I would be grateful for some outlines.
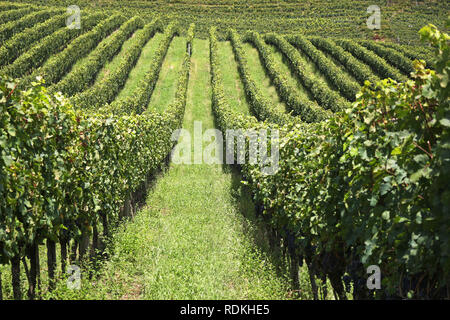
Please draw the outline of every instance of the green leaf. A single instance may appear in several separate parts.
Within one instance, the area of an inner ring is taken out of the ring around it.
[[[7,129],[9,135],[15,137],[16,135],[16,129],[11,125],[9,125]]]
[[[350,155],[354,157],[357,155],[358,155],[358,149],[354,147],[351,147],[350,151]]]
[[[413,173],[410,177],[411,182],[418,182],[423,175],[424,171],[424,169],[420,169]]]
[[[390,189],[391,188],[391,184],[387,183],[382,183],[380,186],[380,194],[383,195],[387,193]]]
[[[13,158],[11,156],[3,155],[2,157],[4,162],[7,167],[11,166],[13,162]]]
[[[446,127],[450,127],[450,119],[444,118],[439,121],[441,125],[442,125]]]
[[[401,146],[398,146],[391,151],[391,155],[400,155],[402,153],[402,149]]]
[[[416,215],[416,222],[417,224],[421,224],[422,222],[422,216],[420,212],[419,211]]]

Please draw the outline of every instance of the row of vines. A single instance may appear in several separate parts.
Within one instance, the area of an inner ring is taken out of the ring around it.
[[[210,31],[210,49],[214,115],[220,129],[280,128],[280,170],[274,175],[264,175],[259,167],[246,164],[240,166],[248,184],[252,189],[259,213],[270,227],[274,243],[287,247],[290,256],[291,274],[294,286],[299,288],[298,269],[306,261],[315,298],[326,297],[328,279],[337,298],[347,300],[347,293],[352,293],[355,299],[450,298],[450,251],[449,242],[450,214],[450,199],[446,182],[449,178],[450,144],[450,113],[448,81],[442,81],[450,73],[448,35],[440,32],[433,25],[421,29],[421,36],[435,47],[434,71],[426,69],[421,62],[415,61],[411,79],[401,82],[390,79],[364,83],[353,104],[328,119],[309,123],[292,121],[281,127],[272,122],[258,122],[255,118],[238,114],[231,109],[224,94],[221,71],[217,50],[218,35],[214,27]],[[346,64],[354,64],[354,58],[365,49],[354,42],[329,42],[317,39],[313,41],[333,53]],[[261,99],[249,81],[250,75],[245,75],[245,60],[241,58],[239,37],[232,32],[231,37],[243,80],[256,116],[261,119]],[[280,78],[271,67],[270,52],[256,33],[247,39],[258,47],[268,73]],[[379,266],[382,278],[380,291],[366,288],[367,268],[372,265]],[[367,59],[392,75],[399,75],[384,59],[368,55]],[[267,40],[284,47],[287,54],[289,47],[271,35]],[[397,55],[387,56],[391,51],[384,51],[388,60],[396,59]],[[354,73],[366,72],[360,63]],[[300,38],[292,38],[293,44],[301,46]],[[279,93],[283,97],[294,90]],[[351,58],[344,48],[355,54]]]
[[[211,1],[205,0],[193,2],[172,1],[168,4],[166,0],[154,1],[118,1],[96,2],[81,0],[77,4],[82,8],[89,8],[100,9],[105,12],[120,12],[129,17],[140,15],[144,18],[151,20],[154,15],[159,15],[163,20],[174,19],[186,26],[193,21],[197,24],[197,37],[208,38],[208,29],[212,26],[218,27],[218,35],[225,39],[228,29],[233,28],[240,33],[251,30],[263,33],[270,31],[281,34],[292,33],[312,36],[343,37],[350,37],[360,39],[371,39],[378,37],[389,39],[393,42],[412,45],[420,45],[415,36],[416,32],[427,22],[437,24],[444,20],[448,11],[448,4],[444,1],[410,1],[404,0],[379,3],[382,15],[382,22],[381,29],[371,30],[367,27],[366,22],[368,17],[367,8],[375,3],[365,0],[352,1],[338,0],[331,2],[323,0],[289,1],[254,1],[250,3],[241,0],[235,1]],[[33,5],[71,6],[70,1],[60,0],[47,1],[32,1]],[[27,1],[15,1],[15,4],[4,3],[5,10],[21,10]]]
[[[136,62],[144,45],[160,27],[157,20],[146,25],[139,17],[128,20],[119,14],[108,18],[100,14],[92,14],[83,19],[87,29],[71,32],[63,29],[44,35],[38,20],[30,31],[10,38],[7,43],[14,43],[23,37],[22,45],[32,44],[35,33],[46,39],[73,39],[62,52],[37,62],[33,56],[22,55],[15,60],[29,61],[28,68],[22,70],[13,62],[5,67],[14,72],[26,76],[18,81],[2,74],[0,81],[0,212],[0,263],[11,265],[11,283],[14,299],[22,299],[22,274],[24,269],[28,283],[28,298],[33,299],[39,296],[41,273],[40,250],[46,245],[49,286],[48,290],[52,290],[58,277],[56,251],[59,247],[61,273],[65,273],[68,263],[81,263],[95,257],[104,246],[103,241],[109,237],[112,224],[133,215],[136,205],[141,201],[150,177],[165,162],[174,143],[171,138],[172,131],[180,127],[184,113],[190,63],[190,52],[186,51],[186,56],[179,76],[175,100],[162,114],[145,110],[150,97],[141,97],[148,88],[140,88],[131,94],[135,112],[113,103],[102,108],[93,108],[80,102],[81,95],[93,94],[102,104],[113,101]],[[96,86],[88,88],[101,66],[118,51],[125,40],[138,29],[133,45],[122,59],[117,73],[112,73]],[[146,85],[156,82],[161,64],[173,36],[179,32],[180,25],[170,24],[165,30],[164,39],[154,54],[155,58],[146,75]],[[62,91],[80,94],[72,98],[77,105],[58,93]],[[187,44],[191,47],[194,35],[194,24],[188,30]],[[87,55],[85,63],[72,69],[75,62]],[[50,89],[45,88],[39,76],[43,76]],[[58,16],[49,20],[59,21],[64,19]],[[39,45],[31,49],[41,53]],[[58,51],[56,43],[50,50]],[[2,296],[2,285],[0,280],[0,299]]]

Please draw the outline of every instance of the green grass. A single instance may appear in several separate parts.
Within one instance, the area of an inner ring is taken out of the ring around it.
[[[147,71],[148,71],[147,67],[149,66],[163,36],[163,33],[156,33],[147,43],[144,47],[138,60],[135,66],[130,73],[128,78],[124,86],[115,99],[120,99],[125,98],[133,93],[137,88],[141,82],[144,78]]]
[[[129,49],[132,45],[138,35],[144,31],[143,29],[139,29],[128,38],[123,44],[119,52],[114,56],[112,60],[106,63],[102,68],[97,75],[94,85],[99,82],[106,78],[110,73],[115,71],[119,66],[121,61],[128,53]],[[153,37],[148,41],[147,45],[153,43]]]
[[[159,76],[149,103],[148,108],[155,110],[162,113],[170,103],[174,100],[177,87],[177,82],[182,65],[185,52],[186,52],[186,38],[182,37],[174,37],[170,45],[166,56],[163,62]]]
[[[280,99],[277,92],[275,86],[271,82],[270,78],[265,71],[263,66],[260,60],[258,50],[248,43],[244,43],[243,48],[247,61],[248,66],[254,81],[257,86],[259,86],[261,92],[280,110],[286,113],[286,107],[284,103]]]
[[[221,71],[222,71],[225,95],[230,105],[234,110],[243,114],[250,115],[249,107],[246,99],[243,84],[240,78],[237,61],[235,61],[234,54],[231,43],[228,41],[222,41],[218,43],[218,52],[220,64]]]

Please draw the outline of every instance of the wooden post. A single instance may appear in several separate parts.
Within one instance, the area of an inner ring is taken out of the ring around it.
[[[38,246],[35,241],[30,247],[29,249],[30,269],[30,279],[28,294],[29,299],[31,300],[35,299],[36,295],[36,291],[38,274],[40,273],[39,260],[39,251]]]
[[[37,291],[40,292],[41,286],[40,262],[39,251],[39,245],[40,244],[36,243],[36,250],[35,254],[36,264],[36,269],[37,283],[36,288],[37,286]]]
[[[22,299],[21,292],[20,269],[20,258],[21,257],[17,256],[11,259],[12,287],[13,285],[13,295],[15,300],[20,300]]]
[[[315,281],[314,268],[313,270],[312,264],[307,264],[308,266],[308,270],[311,286],[314,298],[314,300],[318,300],[318,288]]]
[[[293,287],[295,290],[299,290],[300,287],[299,282],[299,265],[297,256],[294,254],[295,255],[290,255],[291,257],[291,277],[293,285]]]
[[[49,239],[48,238],[46,242],[47,246],[47,263],[48,267],[49,285],[49,289],[50,291],[54,289],[55,284],[55,280],[56,260],[56,245],[54,241]]]
[[[23,258],[22,256],[22,262],[25,272],[25,274],[30,288],[32,281],[30,275],[29,268],[28,270],[28,266],[25,255]],[[29,291],[28,292],[29,294]]]
[[[61,260],[61,271],[63,275],[66,271],[67,255],[67,253],[68,242],[65,238],[61,238],[60,241]]]
[[[298,256],[295,249],[296,249],[294,241],[294,235],[290,232],[286,232],[287,245],[288,251],[290,258],[290,267],[292,283],[294,290],[298,290],[300,289],[299,280],[299,263]]]
[[[106,213],[102,213],[101,215],[102,219],[103,231],[103,235],[106,240],[109,236],[109,234],[108,221]]]

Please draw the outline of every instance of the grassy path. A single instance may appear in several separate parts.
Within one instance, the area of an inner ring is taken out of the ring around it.
[[[232,46],[230,41],[222,41],[218,43],[218,53],[220,57],[221,67],[223,79],[225,94],[227,96],[229,104],[237,111],[244,114],[250,115],[250,110],[245,96],[245,92],[242,81],[241,81],[238,69],[238,65],[234,58],[234,54]]]
[[[113,299],[282,299],[288,297],[288,281],[277,273],[275,259],[267,254],[269,248],[260,224],[254,217],[254,208],[249,195],[240,183],[240,175],[227,166],[202,164],[198,165],[176,164],[172,163],[165,173],[158,178],[147,199],[147,204],[132,221],[121,226],[115,233],[110,259],[105,262],[99,279],[92,281],[84,280],[81,291],[59,291],[65,297],[70,294],[70,298],[90,298]],[[194,43],[186,112],[183,126],[193,134],[194,121],[202,121],[203,130],[214,127],[211,100],[208,41],[195,39]],[[53,293],[61,298],[57,290]]]
[[[131,35],[123,44],[121,48],[117,54],[101,68],[97,75],[95,80],[94,85],[100,82],[110,74],[110,73],[115,71],[119,66],[121,61],[128,53],[129,49],[133,44],[137,36],[143,32],[143,29],[139,29]],[[154,37],[152,37],[148,43],[152,42]]]
[[[125,98],[133,93],[138,87],[140,83],[144,79],[145,75],[148,70],[148,66],[151,64],[154,54],[158,48],[160,42],[163,37],[163,33],[156,33],[147,43],[144,47],[138,60],[135,67],[132,69],[124,86],[115,99],[117,100]]]
[[[177,79],[182,66],[184,55],[186,48],[186,39],[182,37],[174,37],[170,45],[162,65],[161,70],[148,106],[149,108],[157,110],[159,112],[163,112],[168,105],[173,102],[177,86]]]
[[[263,66],[260,61],[258,50],[248,43],[243,43],[243,48],[246,56],[249,69],[252,75],[255,82],[259,87],[261,92],[266,95],[266,96],[280,111],[286,112],[286,108],[285,103],[281,101],[276,90],[276,88],[272,83],[270,78],[265,71]]]

